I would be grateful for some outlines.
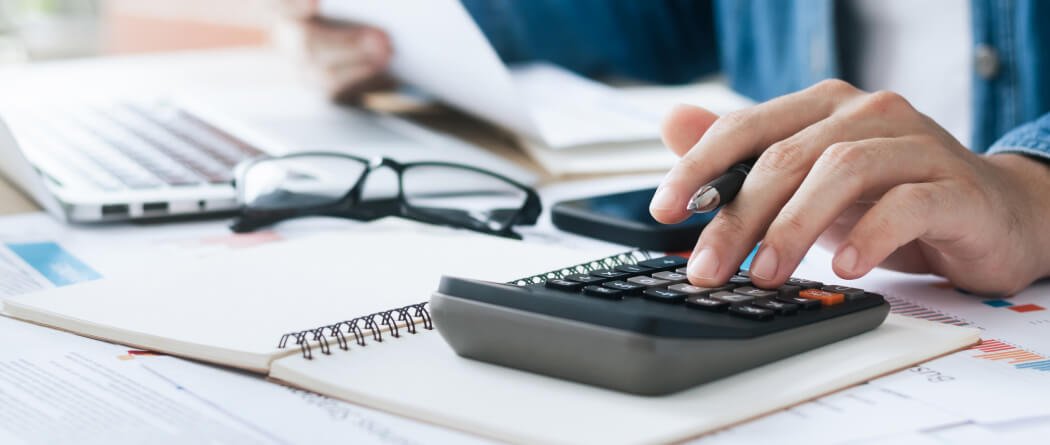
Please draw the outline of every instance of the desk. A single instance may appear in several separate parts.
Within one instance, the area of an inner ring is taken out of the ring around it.
[[[0,178],[0,215],[7,215],[30,212],[39,210],[39,207],[25,196],[5,179]]]

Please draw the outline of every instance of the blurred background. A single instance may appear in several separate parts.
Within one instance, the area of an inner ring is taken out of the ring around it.
[[[53,59],[239,46],[257,46],[267,44],[274,18],[270,0],[0,0],[0,65],[6,65]]]

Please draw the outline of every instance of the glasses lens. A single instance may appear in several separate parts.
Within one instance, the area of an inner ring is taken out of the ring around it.
[[[482,228],[495,231],[504,229],[510,222],[512,217],[523,207],[527,197],[526,191],[497,177],[460,167],[422,164],[410,166],[402,174],[402,184],[406,203],[413,211],[425,216],[471,228]]]
[[[313,207],[334,204],[344,197],[358,180],[368,166],[364,162],[337,156],[322,156],[306,155],[270,159],[253,164],[247,169],[237,183],[242,204],[249,208],[272,210]]]

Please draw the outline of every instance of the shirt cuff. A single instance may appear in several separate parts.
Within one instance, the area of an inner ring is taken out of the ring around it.
[[[1002,137],[989,148],[987,154],[1015,153],[1030,156],[1045,161],[1050,160],[1050,112],[1035,121],[1026,124],[1012,130]]]

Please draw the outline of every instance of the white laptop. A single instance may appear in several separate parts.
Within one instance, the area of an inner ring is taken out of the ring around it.
[[[536,179],[523,169],[463,142],[427,131],[400,119],[356,109],[334,107],[322,116],[299,116],[294,131],[302,135],[334,132],[338,142],[321,146],[316,143],[293,147],[259,136],[268,132],[265,123],[237,122],[236,116],[220,116],[211,110],[168,98],[113,98],[102,100],[80,100],[0,107],[0,172],[50,212],[67,221],[79,223],[182,216],[233,211],[238,207],[231,181],[235,165],[251,158],[307,150],[339,150],[365,157],[387,156],[402,161],[460,158],[479,167],[492,169],[527,183]]]

